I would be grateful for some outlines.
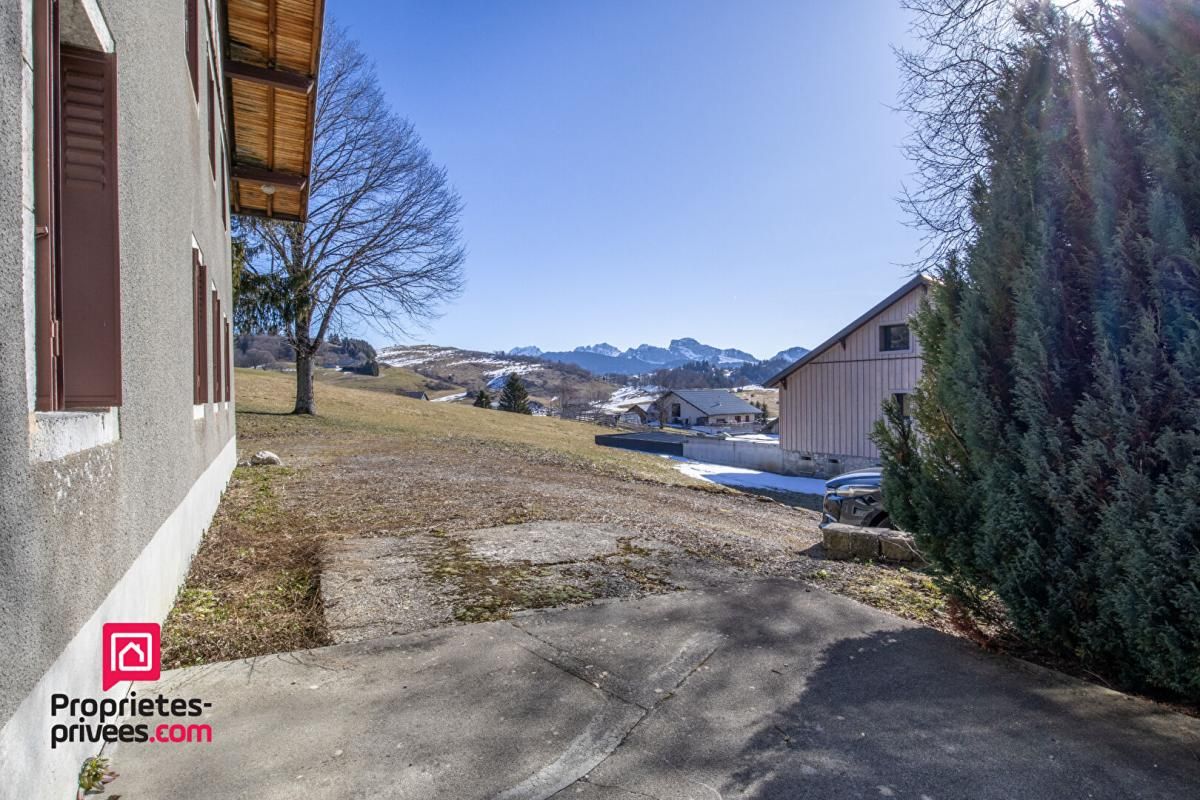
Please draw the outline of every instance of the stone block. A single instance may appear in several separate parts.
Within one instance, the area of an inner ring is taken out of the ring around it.
[[[916,549],[912,535],[898,532],[890,531],[879,535],[880,550],[881,556],[884,560],[898,562],[919,562],[923,561]]]
[[[852,557],[864,560],[874,560],[880,558],[880,537],[877,531],[867,528],[854,527],[851,536],[852,541],[851,548]]]
[[[838,560],[852,559],[853,527],[839,524],[831,524],[823,529],[823,548],[825,557]]]

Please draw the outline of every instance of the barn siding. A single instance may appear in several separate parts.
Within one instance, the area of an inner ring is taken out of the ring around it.
[[[804,453],[877,459],[880,453],[870,438],[875,421],[880,417],[882,402],[894,392],[912,393],[920,376],[922,361],[919,344],[913,335],[910,351],[882,352],[879,347],[880,325],[905,322],[918,310],[926,289],[918,286],[855,330],[841,343],[837,343],[790,375],[780,389],[780,435],[782,449]]]

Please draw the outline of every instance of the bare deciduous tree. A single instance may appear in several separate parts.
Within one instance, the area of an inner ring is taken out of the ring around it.
[[[940,264],[950,252],[960,249],[972,239],[973,229],[970,214],[971,191],[985,175],[986,155],[980,124],[991,106],[995,88],[1009,62],[1015,31],[1013,11],[1017,0],[902,0],[902,6],[914,16],[910,31],[919,43],[914,49],[896,51],[902,78],[899,106],[913,127],[903,148],[914,167],[913,184],[904,187],[901,201],[913,224],[923,231],[924,257],[922,266]]]
[[[373,67],[356,44],[337,25],[326,25],[315,122],[308,221],[302,223],[240,218],[239,232],[249,244],[239,300],[241,318],[283,332],[296,351],[296,413],[314,414],[313,360],[325,336],[347,319],[361,319],[388,333],[402,333],[406,324],[435,316],[439,304],[461,291],[464,254],[459,223],[461,200],[448,183],[444,169],[434,164],[411,123],[395,114],[387,105]]]

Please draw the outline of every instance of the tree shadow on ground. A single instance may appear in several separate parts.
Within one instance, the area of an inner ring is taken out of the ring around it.
[[[727,635],[719,651],[588,780],[660,798],[720,796],[771,800],[896,797],[916,800],[981,799],[1064,800],[1068,798],[1147,798],[1162,800],[1192,796],[1200,782],[1200,723],[1144,701],[1117,694],[1006,657],[989,654],[935,630],[913,626],[815,591],[804,595],[782,587],[694,607],[705,623]]]

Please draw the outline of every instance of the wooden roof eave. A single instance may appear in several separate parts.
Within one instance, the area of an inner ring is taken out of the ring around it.
[[[324,7],[324,0],[224,0],[226,34],[223,70],[229,97],[230,172],[233,184],[232,205],[236,213],[303,221],[307,214]]]

